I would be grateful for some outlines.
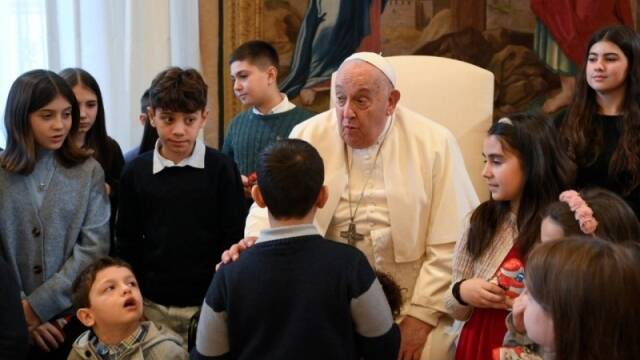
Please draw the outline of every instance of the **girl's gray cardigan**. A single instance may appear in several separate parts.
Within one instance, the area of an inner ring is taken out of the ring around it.
[[[36,163],[36,169],[29,175],[12,173],[0,168],[0,256],[4,257],[17,274],[22,297],[27,299],[35,312],[44,323],[71,307],[71,285],[75,278],[92,260],[109,252],[109,227],[110,209],[109,200],[106,194],[104,173],[99,163],[90,157],[82,163],[67,169],[57,162],[53,174],[44,194],[42,205],[38,208],[28,177],[43,172],[41,160]]]

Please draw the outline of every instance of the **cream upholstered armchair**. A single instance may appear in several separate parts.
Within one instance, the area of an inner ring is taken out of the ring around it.
[[[452,59],[432,56],[408,55],[406,56],[391,56],[386,58],[393,66],[396,72],[397,86],[401,93],[400,105],[401,104],[447,127],[455,136],[460,146],[468,172],[480,201],[488,200],[489,195],[487,188],[481,174],[483,165],[482,146],[485,135],[491,124],[494,92],[494,75],[489,71],[468,63]],[[334,105],[334,72],[331,89],[331,107]]]

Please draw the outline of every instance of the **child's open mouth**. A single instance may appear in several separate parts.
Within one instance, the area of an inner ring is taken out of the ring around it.
[[[136,300],[134,298],[130,298],[126,300],[124,304],[124,308],[129,308],[134,307],[138,304],[136,304]]]

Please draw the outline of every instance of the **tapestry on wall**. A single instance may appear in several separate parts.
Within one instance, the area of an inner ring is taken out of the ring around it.
[[[574,39],[581,39],[606,23],[621,23],[633,26],[632,12],[639,9],[628,0],[603,0],[596,3],[586,0],[557,0],[553,2],[537,0],[359,0],[224,0],[222,8],[222,62],[223,76],[220,80],[225,127],[233,116],[244,109],[234,97],[226,60],[235,47],[248,40],[261,39],[273,44],[280,56],[279,82],[281,89],[296,103],[318,112],[328,109],[330,78],[343,59],[355,51],[376,51],[386,56],[411,54],[449,57],[467,62],[489,70],[495,74],[494,119],[515,111],[540,107],[550,114],[562,108],[572,91],[570,80],[579,66],[575,54],[585,51]],[[563,22],[572,24],[572,34],[562,33],[559,25]]]

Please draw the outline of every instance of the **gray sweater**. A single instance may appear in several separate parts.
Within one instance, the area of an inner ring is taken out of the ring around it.
[[[66,168],[57,162],[44,161],[40,158],[32,174],[24,175],[12,173],[0,168],[0,254],[17,273],[20,290],[42,321],[47,321],[71,307],[71,284],[79,272],[97,257],[108,254],[109,246],[109,225],[110,209],[109,200],[106,194],[104,173],[98,162],[91,158],[71,168]],[[44,189],[34,189],[34,181],[47,185]],[[48,152],[45,157],[54,155]]]

